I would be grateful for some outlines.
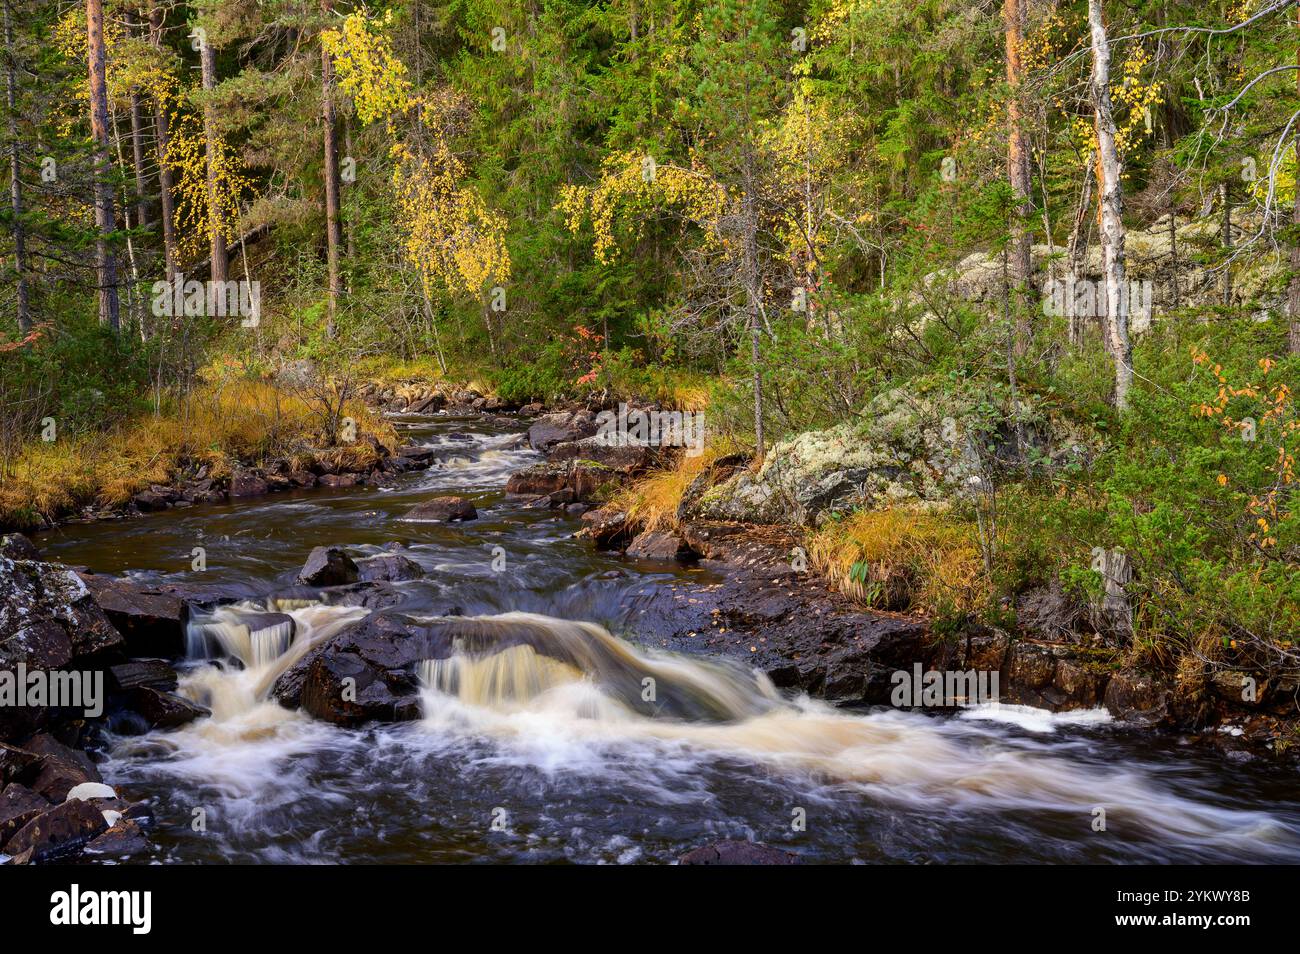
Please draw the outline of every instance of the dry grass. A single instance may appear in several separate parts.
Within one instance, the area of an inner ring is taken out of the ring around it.
[[[321,420],[307,403],[260,380],[238,380],[201,386],[164,414],[143,416],[106,432],[33,443],[24,448],[0,482],[0,526],[37,526],[41,516],[52,518],[87,504],[116,507],[151,484],[168,484],[183,461],[207,464],[211,476],[227,476],[234,460],[254,463],[303,453],[320,440]],[[345,412],[357,421],[359,431],[371,433],[390,446],[396,442],[392,426],[373,417],[363,405],[350,403]],[[360,443],[328,451],[354,463],[376,456],[373,447]]]
[[[839,591],[877,608],[940,614],[975,612],[987,603],[991,590],[984,569],[974,526],[944,513],[891,509],[878,511],[861,511],[825,526],[810,537],[808,551],[813,567],[826,576]]]
[[[608,503],[611,508],[625,513],[630,524],[652,531],[674,529],[677,524],[677,512],[685,492],[691,482],[721,457],[733,452],[731,447],[722,445],[708,445],[700,455],[693,457],[679,455],[673,466],[653,472],[619,491]]]

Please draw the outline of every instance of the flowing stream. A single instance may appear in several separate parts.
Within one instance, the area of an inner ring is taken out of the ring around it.
[[[575,519],[507,499],[501,490],[509,473],[540,458],[511,431],[478,418],[397,417],[409,441],[436,449],[438,463],[387,490],[301,491],[224,505],[172,510],[135,520],[63,527],[39,541],[52,559],[148,579],[219,583],[242,600],[193,619],[180,691],[212,708],[212,716],[175,731],[116,738],[104,775],[154,803],[156,860],[171,862],[666,862],[701,844],[724,838],[758,840],[830,862],[1300,862],[1300,790],[1293,769],[1261,760],[1239,760],[1181,741],[1111,725],[1103,712],[1060,714],[1001,705],[941,716],[883,709],[850,710],[780,694],[762,675],[730,660],[668,654],[638,643],[636,611],[665,587],[710,583],[710,570],[638,563],[571,540]],[[420,665],[422,720],[344,730],[284,709],[268,696],[276,677],[311,648],[370,612],[284,596],[312,546],[337,543],[357,555],[399,552],[422,565],[426,578],[401,584],[404,613],[463,618],[465,636],[452,656]],[[398,521],[410,505],[443,492],[468,495],[480,510],[479,520],[450,526]],[[195,546],[206,549],[207,570],[189,569]],[[265,622],[267,611],[288,613],[295,625]],[[508,630],[528,637],[499,644],[494,636]],[[1106,831],[1094,831],[1097,807],[1105,809]]]

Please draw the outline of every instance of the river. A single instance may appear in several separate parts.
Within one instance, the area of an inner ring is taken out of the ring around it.
[[[1294,769],[1264,760],[1232,758],[1197,745],[1112,724],[1102,711],[1060,715],[996,705],[945,715],[832,707],[813,700],[783,698],[763,677],[722,661],[668,655],[637,645],[636,610],[667,585],[708,584],[711,570],[632,561],[574,540],[575,518],[527,506],[502,492],[508,474],[541,458],[520,441],[518,430],[480,417],[395,417],[406,441],[436,449],[435,467],[398,478],[398,487],[302,491],[158,513],[134,520],[66,525],[38,541],[51,559],[145,579],[222,583],[247,601],[196,622],[195,650],[181,668],[181,692],[207,704],[214,714],[180,730],[113,737],[104,778],[153,803],[156,850],[138,860],[186,863],[670,862],[691,848],[722,838],[758,840],[797,852],[808,862],[1300,862],[1300,791]],[[645,715],[596,660],[586,672],[520,650],[424,668],[423,720],[345,730],[284,709],[267,696],[274,678],[308,646],[366,614],[362,609],[277,602],[314,545],[339,544],[355,556],[397,551],[422,565],[426,578],[401,584],[404,612],[524,620],[640,671],[668,674],[676,691],[712,716]],[[397,519],[414,503],[445,492],[468,496],[480,519],[456,525],[407,523]],[[295,645],[253,644],[238,619],[268,606],[288,610],[295,620]],[[205,549],[206,570],[191,570],[193,548]]]

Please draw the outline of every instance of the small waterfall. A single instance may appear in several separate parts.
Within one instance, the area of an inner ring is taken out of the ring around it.
[[[549,657],[537,655],[530,646],[518,645],[490,655],[474,657],[459,654],[446,658],[421,661],[417,672],[424,684],[435,691],[454,696],[470,704],[496,708],[519,702],[530,701],[549,689],[581,680],[584,675],[574,668]]]
[[[187,654],[194,659],[213,659],[213,649],[219,650],[221,655],[237,658],[246,668],[260,668],[268,665],[288,651],[294,639],[295,625],[293,618],[283,613],[272,612],[249,601],[218,608],[210,614],[192,619],[187,626]]]
[[[519,612],[487,617],[455,618],[456,633],[449,656],[423,660],[417,671],[429,690],[470,705],[494,709],[508,709],[526,705],[562,687],[582,685],[591,688],[616,705],[612,711],[706,723],[732,722],[756,716],[785,705],[766,677],[737,664],[719,660],[699,660],[636,649],[595,624]]]
[[[208,665],[192,671],[182,680],[181,691],[212,709],[216,725],[205,728],[220,735],[222,722],[236,727],[246,717],[262,728],[290,715],[267,698],[277,678],[317,644],[369,614],[365,608],[329,606],[318,602],[272,599],[260,604],[251,600],[220,607],[209,613],[192,619],[187,630],[188,655],[192,659],[237,658],[244,668],[232,670]],[[251,715],[264,703],[271,710],[255,718]],[[287,604],[305,602],[304,606],[292,608]]]

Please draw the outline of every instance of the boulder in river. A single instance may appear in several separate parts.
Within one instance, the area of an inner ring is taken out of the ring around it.
[[[446,523],[473,520],[479,515],[473,504],[463,497],[447,495],[437,497],[421,502],[410,509],[401,519],[410,522],[442,522]]]
[[[334,586],[355,583],[359,578],[359,571],[355,562],[340,548],[322,546],[313,549],[297,578],[302,583],[313,586]]]
[[[357,561],[359,577],[362,582],[396,582],[419,579],[424,576],[423,568],[416,562],[399,554],[382,554]]]
[[[125,640],[127,653],[138,656],[175,658],[185,655],[185,631],[188,612],[186,602],[174,594],[126,579],[96,574],[83,573],[79,576],[92,593],[96,601]]]
[[[555,444],[548,453],[548,460],[554,463],[572,460],[593,462],[624,474],[631,474],[646,470],[656,462],[660,454],[659,449],[642,443],[628,442],[618,442],[601,435]]]
[[[512,474],[505,487],[508,493],[520,495],[550,495],[569,490],[574,498],[568,502],[587,500],[605,488],[611,488],[621,483],[623,475],[594,462],[572,460],[560,463],[543,463],[534,465]]]
[[[546,452],[556,445],[563,442],[579,440],[594,435],[598,428],[596,417],[589,411],[584,409],[574,412],[559,412],[545,415],[537,419],[529,428],[528,437],[530,445],[536,450]]]
[[[211,714],[210,710],[178,695],[144,686],[138,686],[123,694],[125,707],[140,715],[151,728],[176,728]]]

